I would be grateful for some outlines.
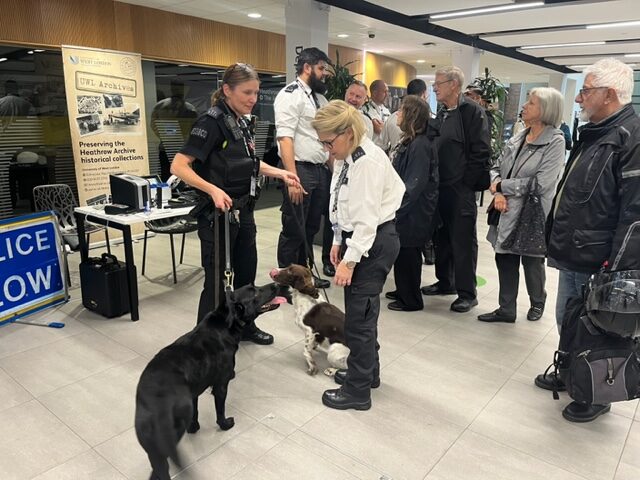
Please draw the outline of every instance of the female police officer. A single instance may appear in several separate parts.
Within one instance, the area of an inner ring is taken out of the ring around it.
[[[334,100],[318,111],[311,125],[316,129],[320,142],[336,160],[331,186],[329,213],[334,230],[334,245],[331,251],[331,260],[336,269],[335,284],[345,287],[345,336],[350,352],[347,363],[347,370],[338,370],[335,377],[336,382],[344,385],[339,389],[325,391],[322,398],[324,404],[332,408],[365,410],[371,407],[370,388],[379,386],[379,366],[377,336],[377,325],[382,287],[399,251],[400,245],[394,222],[396,211],[400,205],[406,188],[385,153],[366,136],[366,128],[360,112],[345,102]]]
[[[250,114],[256,102],[259,89],[259,78],[257,73],[250,65],[238,63],[228,67],[223,76],[222,85],[212,96],[212,107],[194,123],[188,141],[172,161],[171,172],[192,186],[198,189],[204,198],[211,198],[215,207],[221,210],[239,210],[239,219],[230,228],[231,259],[234,270],[234,288],[254,282],[257,268],[256,230],[253,210],[258,174],[280,178],[292,186],[300,186],[297,176],[289,172],[267,165],[256,158],[254,152],[254,139],[245,117]],[[220,245],[220,259],[224,259],[224,227],[220,228],[220,241],[215,242],[211,215],[200,214],[198,218],[202,263],[205,270],[205,281],[198,308],[198,323],[209,312],[214,309],[214,289],[216,270],[214,263],[214,244]],[[273,343],[273,337],[259,329],[252,323],[245,328],[243,339],[262,344]],[[217,275],[222,276],[222,268],[218,268]]]

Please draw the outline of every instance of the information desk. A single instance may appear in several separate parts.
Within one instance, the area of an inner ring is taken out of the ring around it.
[[[153,209],[148,213],[141,212],[127,215],[108,215],[103,210],[88,205],[87,207],[76,207],[74,211],[76,218],[80,252],[82,262],[88,259],[88,247],[85,234],[85,221],[99,224],[122,231],[123,237],[128,285],[129,300],[131,320],[136,322],[139,318],[137,278],[134,267],[134,260],[131,230],[131,225],[159,219],[168,218],[185,215],[191,211],[192,206],[179,208],[159,209]]]

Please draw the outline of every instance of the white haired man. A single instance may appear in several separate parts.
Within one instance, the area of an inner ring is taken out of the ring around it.
[[[549,264],[560,270],[556,307],[556,320],[560,331],[568,300],[582,295],[582,287],[591,275],[607,265],[612,266],[623,244],[638,245],[640,241],[640,121],[631,104],[634,81],[633,71],[630,67],[615,59],[602,59],[586,69],[584,84],[575,99],[581,108],[581,120],[590,122],[580,128],[579,138],[572,150],[556,193],[548,221],[549,240],[548,245]],[[588,422],[611,410],[609,405],[584,405],[572,401],[563,411],[563,418],[573,422]],[[640,269],[640,248],[626,248],[617,265],[618,270]],[[535,383],[539,388],[564,390],[565,386],[555,375],[546,373],[536,376]]]

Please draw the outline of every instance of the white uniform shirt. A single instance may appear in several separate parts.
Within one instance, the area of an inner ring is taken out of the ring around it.
[[[405,185],[394,169],[386,154],[369,139],[365,137],[358,148],[344,160],[339,160],[335,162],[331,186],[331,195],[329,207],[331,221],[334,226],[334,246],[342,243],[342,232],[353,232],[353,236],[346,241],[347,247],[343,260],[359,262],[362,256],[368,256],[368,252],[375,240],[378,226],[395,218],[396,212],[400,206],[405,190]]]
[[[381,143],[388,146],[384,149],[386,149],[391,153],[395,147],[399,144],[402,136],[402,131],[398,125],[397,126],[398,110],[389,116],[385,122],[381,134]]]
[[[367,136],[369,139],[373,139],[373,137],[374,133],[372,120],[368,117],[360,110],[363,119],[366,127],[367,132]]]
[[[325,163],[328,157],[322,146],[318,141],[317,132],[311,127],[311,122],[315,117],[317,109],[329,103],[323,95],[315,94],[318,104],[317,106],[312,91],[301,79],[297,78],[294,82],[290,83],[277,94],[274,103],[275,120],[277,137],[289,137],[293,139],[295,160],[316,163]],[[278,149],[280,154],[280,145]]]
[[[377,119],[383,124],[391,114],[387,107],[383,104],[379,105],[372,101],[370,101],[365,104],[363,108],[363,112],[372,120]],[[374,143],[385,150],[389,147],[382,143],[382,139],[380,134],[374,134],[372,139]]]

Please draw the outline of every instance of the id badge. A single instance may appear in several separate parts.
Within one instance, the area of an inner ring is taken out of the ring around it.
[[[251,197],[255,197],[256,196],[256,192],[257,180],[254,174],[251,178],[250,189],[250,195]]]

